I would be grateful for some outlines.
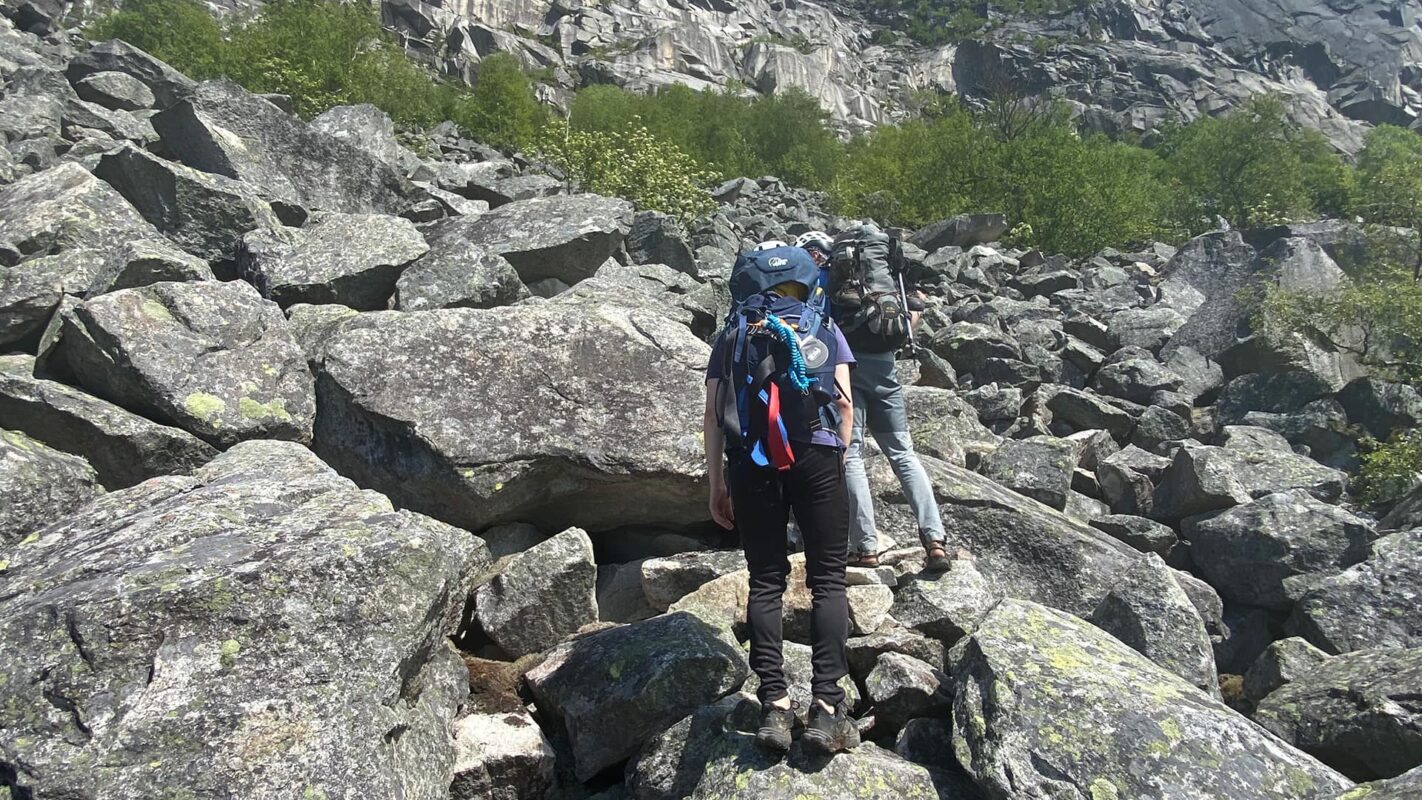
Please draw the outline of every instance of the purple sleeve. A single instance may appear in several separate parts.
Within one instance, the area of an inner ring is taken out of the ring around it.
[[[724,366],[723,345],[724,339],[718,338],[714,346],[708,362],[706,373],[706,380],[715,380],[724,378]]]
[[[838,357],[835,364],[855,364],[856,360],[849,345],[845,339],[841,329],[838,325],[833,325],[836,339]]]

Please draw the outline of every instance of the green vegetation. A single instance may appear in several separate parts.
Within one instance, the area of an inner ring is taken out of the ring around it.
[[[574,130],[562,122],[549,125],[536,148],[538,153],[584,188],[597,193],[630,199],[640,208],[659,210],[687,221],[714,209],[715,205],[702,186],[717,177],[702,167],[673,143],[655,136],[641,125],[619,132]]]
[[[1364,445],[1370,448],[1362,457],[1362,463],[1355,486],[1362,500],[1368,503],[1386,503],[1398,500],[1415,486],[1422,475],[1422,429],[1415,429],[1394,435],[1390,442],[1382,443],[1365,440]]]
[[[529,142],[547,119],[547,110],[536,101],[529,81],[510,56],[498,55],[481,62],[478,83],[472,90],[462,85],[438,82],[408,58],[382,29],[374,6],[367,0],[345,3],[324,0],[275,0],[264,5],[255,17],[221,24],[196,0],[131,0],[122,11],[93,22],[86,34],[93,39],[120,38],[144,49],[198,80],[226,76],[254,92],[288,94],[301,114],[311,117],[335,105],[370,103],[382,108],[400,125],[427,127],[449,119],[479,138],[496,146],[517,147]]]

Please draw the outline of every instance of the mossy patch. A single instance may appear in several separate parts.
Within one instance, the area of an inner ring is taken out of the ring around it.
[[[240,642],[234,639],[224,640],[220,648],[222,666],[225,668],[230,668],[235,665],[237,655],[242,650]]]
[[[239,401],[239,413],[245,418],[256,421],[272,419],[288,422],[293,418],[285,408],[284,399],[276,398],[266,403],[262,403],[252,398],[244,396]]]
[[[222,398],[203,392],[193,392],[186,397],[183,404],[184,408],[189,414],[215,426],[218,422],[218,417],[226,410],[226,403]]]

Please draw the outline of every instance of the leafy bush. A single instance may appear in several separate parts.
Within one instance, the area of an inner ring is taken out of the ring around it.
[[[85,32],[88,38],[96,40],[121,39],[155,56],[196,79],[209,79],[222,75],[225,46],[220,27],[207,8],[194,0],[128,0],[122,10],[99,19],[88,26]]]
[[[375,7],[367,0],[271,0],[250,20],[234,20],[224,28],[196,0],[134,0],[121,11],[94,22],[87,34],[92,38],[121,38],[147,51],[197,79],[226,76],[254,92],[289,94],[301,115],[311,117],[335,105],[370,103],[382,109],[403,126],[431,126],[449,118],[489,144],[513,148],[531,141],[548,113],[533,95],[531,84],[511,56],[497,55],[483,60],[475,88],[436,82],[431,75],[410,61],[382,28]]]
[[[1393,436],[1386,444],[1365,439],[1365,446],[1370,447],[1363,456],[1355,487],[1364,502],[1371,504],[1392,502],[1399,499],[1422,479],[1422,429],[1413,429]]]
[[[619,133],[570,129],[565,123],[555,123],[546,127],[536,149],[539,154],[586,189],[601,194],[627,198],[640,208],[662,211],[686,221],[715,209],[715,204],[703,186],[716,177],[672,143],[652,135],[645,127],[637,126]]]

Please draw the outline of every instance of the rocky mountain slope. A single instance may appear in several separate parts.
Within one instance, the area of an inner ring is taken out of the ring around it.
[[[1324,132],[1342,151],[1356,152],[1366,123],[1412,124],[1422,107],[1422,38],[1416,3],[1395,0],[1262,2],[1258,0],[1096,0],[1070,12],[1033,18],[990,13],[990,29],[935,48],[919,45],[902,36],[903,14],[881,4],[750,0],[669,3],[652,0],[514,2],[507,0],[426,4],[418,0],[382,0],[383,17],[411,49],[451,73],[471,77],[484,55],[510,51],[529,68],[550,71],[546,95],[557,103],[578,85],[608,82],[643,91],[677,83],[704,89],[736,85],[756,94],[797,87],[817,97],[840,126],[853,132],[910,115],[921,93],[954,93],[975,104],[1004,93],[1057,98],[1069,102],[1092,128],[1114,134],[1147,134],[1164,120],[1187,121],[1230,108],[1254,93],[1277,92],[1290,97],[1295,120]]]
[[[849,694],[872,724],[863,747],[823,763],[795,748],[785,760],[762,755],[746,732],[757,713],[744,644],[745,569],[734,540],[708,524],[700,436],[702,378],[733,252],[757,239],[843,225],[812,195],[770,178],[732,180],[717,188],[718,211],[689,229],[618,199],[577,193],[443,127],[420,157],[397,143],[389,120],[371,107],[337,108],[308,123],[228,82],[196,83],[122,41],[75,48],[0,25],[0,622],[0,798],[472,798],[1407,798],[1421,793],[1422,487],[1379,520],[1353,505],[1347,485],[1359,438],[1422,424],[1422,396],[1308,340],[1252,333],[1241,292],[1262,282],[1327,291],[1366,244],[1353,226],[1332,222],[1225,233],[1078,261],[995,245],[1007,224],[998,214],[967,215],[906,233],[913,277],[930,297],[917,356],[901,362],[914,430],[953,541],[977,554],[939,575],[923,574],[914,521],[883,458],[870,455],[886,567],[852,571]],[[803,685],[809,669],[809,598],[797,554],[785,607],[788,671]]]

